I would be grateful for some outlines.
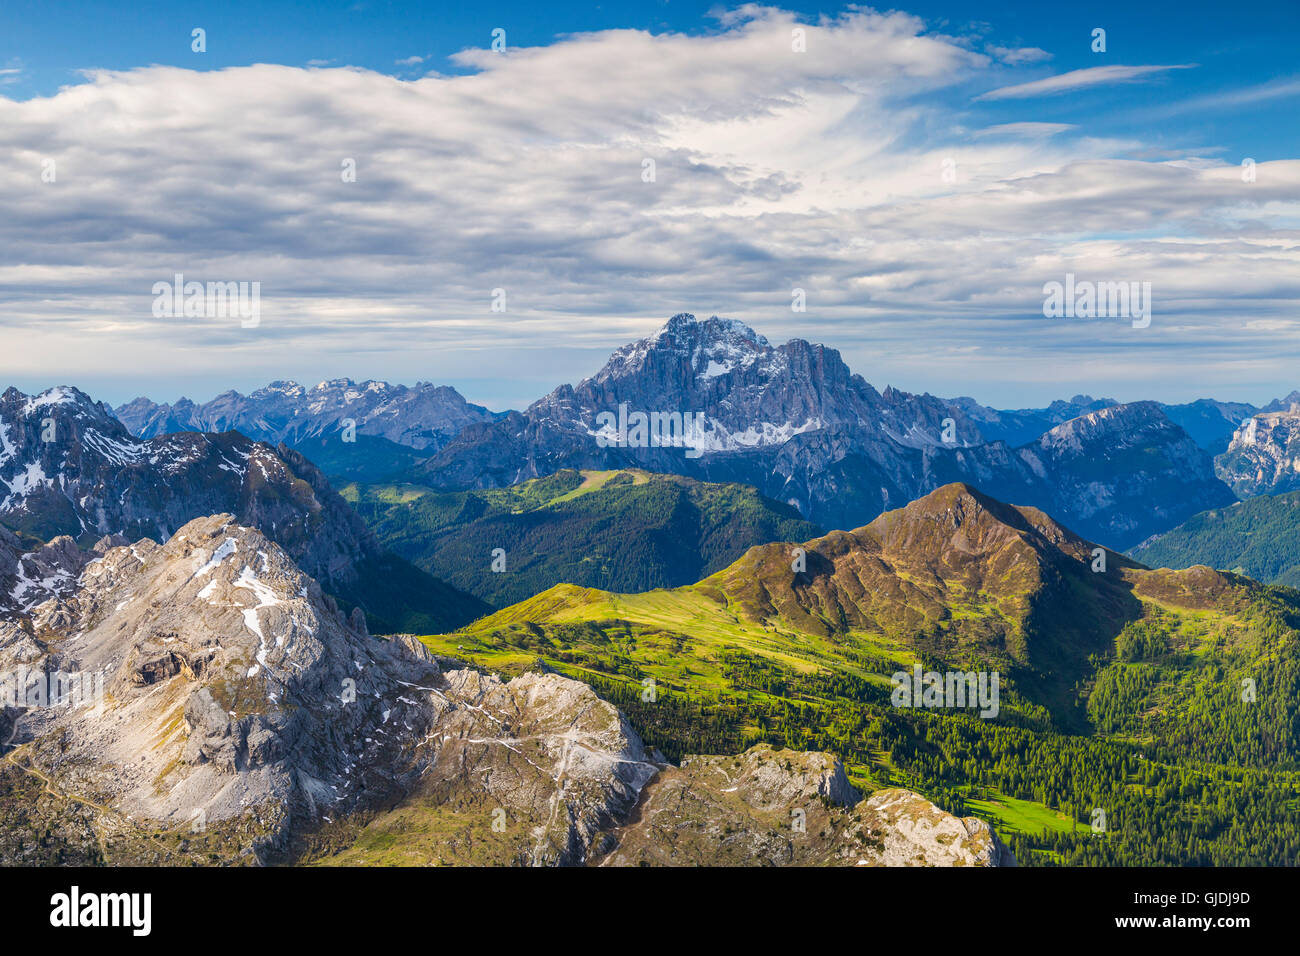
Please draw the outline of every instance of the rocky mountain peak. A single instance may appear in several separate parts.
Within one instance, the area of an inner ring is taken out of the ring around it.
[[[306,389],[298,383],[290,380],[276,380],[250,393],[249,398],[253,399],[274,397],[299,398],[306,394]],[[229,392],[225,395],[238,397],[238,392]]]
[[[376,641],[348,623],[336,606],[284,551],[259,531],[239,525],[229,513],[193,519],[162,545],[148,539],[109,548],[83,565],[72,588],[38,606],[0,641],[0,664],[91,676],[98,695],[90,707],[24,709],[14,738],[31,742],[35,757],[51,775],[74,774],[79,786],[128,812],[173,826],[200,814],[210,825],[232,820],[244,828],[256,817],[251,842],[262,850],[277,843],[292,820],[354,805],[380,780],[352,778],[351,769],[366,759],[392,769],[403,746],[411,746],[428,724],[429,708],[414,701],[408,688],[426,684],[437,674],[437,665],[395,642]]]
[[[1280,399],[1275,399],[1258,410],[1263,412],[1286,411],[1300,403],[1300,390],[1293,390],[1292,392]]]
[[[957,482],[942,487],[894,511],[888,512],[875,519],[864,531],[875,536],[887,552],[908,560],[952,564],[954,555],[962,555],[963,560],[977,557],[995,559],[1009,544],[1023,545],[1035,552],[1035,561],[1051,562],[1063,559],[1078,561],[1090,556],[1094,546],[1059,524],[1043,511],[1032,507],[1010,505],[986,495],[969,484]]]
[[[125,437],[125,432],[107,405],[96,401],[76,387],[63,385],[52,387],[30,396],[10,386],[0,397],[0,417],[11,421],[40,422],[52,417],[80,426],[93,424],[101,433]]]
[[[678,313],[652,335],[616,350],[599,372],[578,385],[579,389],[644,374],[661,375],[667,368],[684,377],[697,375],[705,379],[718,377],[738,367],[749,367],[772,349],[767,339],[740,321],[713,316],[703,321],[688,313]]]
[[[759,346],[768,347],[769,343],[767,339],[740,320],[721,318],[715,315],[703,320],[698,319],[692,313],[678,313],[670,318],[661,329],[649,337],[653,341],[659,341],[666,337],[674,337],[698,340],[731,341],[747,341]]]
[[[43,540],[67,534],[86,543],[111,534],[167,540],[177,528],[196,517],[219,512],[234,512],[245,525],[262,528],[331,588],[353,580],[353,563],[380,550],[372,534],[307,459],[288,448],[276,449],[232,431],[216,434],[186,431],[139,441],[105,407],[73,389],[56,389],[31,398],[11,389],[0,403],[0,521]]]

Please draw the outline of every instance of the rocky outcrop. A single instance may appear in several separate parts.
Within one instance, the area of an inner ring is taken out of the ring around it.
[[[418,783],[396,806],[345,837],[342,850],[322,860],[333,864],[464,865],[580,865],[636,803],[643,788],[658,772],[638,736],[615,707],[597,697],[589,686],[554,674],[527,673],[508,681],[469,670],[449,670],[434,696],[432,729],[412,755],[420,769]]]
[[[594,835],[626,814],[656,769],[620,713],[584,685],[552,674],[527,674],[508,682],[461,668],[445,672],[417,640],[371,638],[268,538],[220,514],[188,523],[164,545],[145,539],[86,559],[70,587],[0,624],[0,673],[8,683],[4,729],[11,762],[81,807],[97,808],[102,825],[139,833],[111,851],[137,861],[142,847],[163,840],[154,863],[185,856],[180,841],[220,860],[288,860],[312,833],[405,801],[482,805],[507,820],[512,862],[542,865],[582,862]],[[53,674],[69,692],[55,697]],[[496,820],[484,812],[486,833]],[[199,820],[203,839],[190,833]]]
[[[953,817],[919,795],[899,788],[879,791],[864,799],[850,786],[837,759],[825,754],[773,750],[761,745],[735,757],[688,757],[679,768],[668,768],[649,786],[630,823],[611,834],[608,851],[594,861],[599,865],[715,865],[984,866],[1015,865],[1014,857],[983,820]]]
[[[1286,410],[1262,412],[1245,421],[1235,432],[1226,451],[1216,459],[1216,471],[1240,498],[1300,490],[1300,404],[1293,404]]]
[[[408,747],[427,731],[432,709],[410,697],[409,687],[427,684],[438,675],[437,665],[390,641],[375,640],[348,624],[332,600],[277,546],[257,531],[237,525],[229,514],[190,521],[163,546],[145,539],[127,547],[112,547],[83,566],[73,588],[8,623],[23,636],[0,647],[0,673],[25,675],[16,699],[23,715],[14,739],[33,768],[95,804],[172,829],[197,818],[207,825],[244,827],[252,817],[256,838],[238,847],[265,855],[283,849],[290,833],[324,813],[346,811],[401,787]],[[75,696],[70,706],[53,706],[30,693],[49,674],[65,674]]]

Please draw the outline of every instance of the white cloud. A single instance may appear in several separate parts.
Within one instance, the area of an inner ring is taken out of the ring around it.
[[[1101,85],[1133,81],[1171,70],[1193,68],[1193,64],[1138,66],[1112,65],[1081,69],[1025,83],[995,89],[976,97],[976,101],[1015,99],[1061,94]]]
[[[1035,47],[1007,47],[991,45],[985,48],[990,56],[1004,63],[1014,66],[1040,62],[1053,58],[1049,52]]]

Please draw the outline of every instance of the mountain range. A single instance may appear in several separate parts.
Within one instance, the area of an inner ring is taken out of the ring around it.
[[[738,321],[677,315],[651,337],[617,350],[599,372],[518,412],[490,413],[444,388],[335,381],[308,390],[289,382],[200,405],[137,400],[115,412],[71,386],[0,395],[0,681],[0,775],[0,862],[629,865],[646,864],[1274,864],[1300,853],[1291,818],[1300,767],[1300,593],[1242,575],[1287,581],[1300,408],[1283,399],[1262,408],[1207,399],[1179,406],[1078,396],[1043,409],[991,410],[973,401],[874,389],[830,348],[797,340],[776,346]],[[934,703],[919,693],[923,676],[969,677],[972,697]],[[74,674],[94,706],[62,706],[60,688]],[[911,704],[898,699],[900,677],[919,686]]]
[[[336,482],[348,480],[378,481],[406,471],[427,455],[441,448],[467,424],[494,420],[498,415],[468,402],[453,388],[421,382],[412,387],[370,380],[359,383],[342,379],[321,382],[309,389],[291,381],[277,381],[245,395],[231,389],[202,404],[183,398],[173,404],[157,404],[142,396],[117,408],[115,413],[133,435],[146,439],[183,431],[224,433],[235,429],[250,438],[276,446],[282,443],[305,454]]]
[[[483,407],[468,403],[455,389],[421,382],[411,387],[370,380],[358,383],[348,379],[323,381],[308,389],[292,381],[276,381],[245,396],[232,389],[201,405],[183,398],[173,404],[157,404],[142,396],[115,409],[117,417],[138,437],[148,438],[179,431],[222,432],[236,430],[258,441],[296,445],[303,441],[341,431],[344,418],[355,422],[357,433],[420,450],[438,450],[466,424],[494,420],[497,416]]]
[[[777,346],[739,321],[678,314],[651,336],[617,350],[597,373],[574,386],[563,385],[522,411],[494,413],[465,402],[454,390],[422,384],[410,389],[379,382],[327,381],[310,390],[282,381],[244,396],[231,391],[206,404],[157,405],[141,397],[116,411],[129,428],[145,437],[182,427],[238,427],[253,437],[287,442],[320,466],[336,485],[402,483],[447,491],[504,488],[564,470],[603,471],[634,468],[714,483],[741,483],[799,510],[804,519],[823,527],[852,528],[950,481],[968,481],[997,497],[1041,506],[1081,533],[1118,549],[1130,548],[1203,510],[1228,505],[1236,496],[1275,489],[1266,478],[1245,477],[1243,422],[1286,405],[1286,398],[1261,407],[1206,399],[1182,404],[1128,403],[1082,395],[1038,409],[995,410],[966,397],[944,399],[886,388],[881,392],[849,370],[835,350],[796,339]],[[685,417],[700,433],[679,441],[637,441],[635,415]],[[356,423],[355,441],[343,440],[345,417]],[[1297,459],[1283,448],[1280,472]]]
[[[756,848],[770,864],[810,862],[844,865],[1008,865],[1015,860],[984,820],[958,820],[915,793],[890,788],[863,800],[833,756],[758,748],[732,758],[693,758],[678,769],[646,747],[618,710],[582,683],[552,673],[534,672],[507,680],[435,658],[414,638],[373,639],[357,614],[349,620],[276,543],[226,514],[191,520],[162,544],[143,538],[127,545],[104,542],[54,598],[0,621],[0,668],[9,698],[0,715],[6,757],[0,765],[0,863],[152,865],[285,863],[523,864],[749,863]],[[661,812],[633,814],[656,800],[691,809],[682,826],[667,828]],[[729,765],[737,783],[724,789],[703,767]]]
[[[778,347],[737,321],[676,315],[656,335],[617,351],[597,374],[575,386],[563,385],[522,412],[467,427],[415,472],[420,482],[448,488],[501,487],[568,468],[596,470],[635,467],[711,481],[748,483],[770,498],[796,506],[805,518],[824,527],[852,528],[951,481],[968,481],[1000,498],[1031,503],[1051,511],[1076,530],[1118,548],[1130,546],[1198,512],[1234,500],[1231,492],[1214,474],[1212,458],[1152,402],[1105,406],[1056,425],[1018,448],[983,438],[976,409],[889,388],[880,393],[848,368],[835,350],[796,339]],[[631,411],[699,413],[705,422],[693,456],[681,447],[602,446],[598,416],[625,408]]]

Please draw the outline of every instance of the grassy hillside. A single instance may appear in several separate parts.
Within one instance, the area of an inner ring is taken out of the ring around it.
[[[1261,581],[1300,587],[1300,492],[1289,492],[1280,495],[1254,497],[1225,508],[1202,512],[1175,528],[1132,550],[1133,557],[1150,565],[1180,568],[1198,564],[1234,570]]]
[[[790,545],[756,546],[734,564],[694,585],[628,595],[562,584],[453,633],[425,638],[430,649],[504,674],[544,665],[589,682],[626,712],[647,741],[669,753],[734,753],[756,743],[837,753],[860,787],[901,785],[920,790],[950,811],[984,815],[997,825],[1023,863],[1126,864],[1254,864],[1294,862],[1300,844],[1294,825],[1300,765],[1300,594],[1210,570],[1152,571],[1109,553],[1106,572],[1092,571],[1093,548],[1033,509],[1004,506],[960,485],[946,487],[853,533],[836,533],[805,543],[806,571],[793,572]],[[927,669],[997,670],[1000,680],[1000,714],[983,720],[974,709],[923,710],[892,706],[890,675],[919,662]],[[1107,819],[1104,836],[1090,830],[1099,807]],[[1253,699],[1242,699],[1245,680],[1253,681]]]
[[[638,591],[690,583],[729,564],[756,543],[778,540],[801,540],[819,532],[817,527],[801,519],[793,508],[764,498],[747,485],[702,483],[683,477],[634,470],[597,472],[566,471],[503,489],[439,492],[418,486],[349,484],[341,490],[387,548],[435,576],[498,607],[522,600],[561,582],[621,591]],[[493,550],[505,551],[505,571],[493,571]]]

